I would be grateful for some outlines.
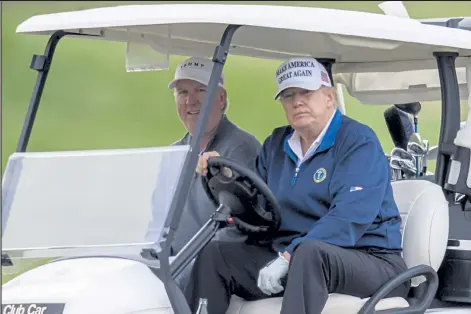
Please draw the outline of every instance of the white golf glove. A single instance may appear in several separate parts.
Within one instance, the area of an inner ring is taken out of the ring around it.
[[[257,284],[261,291],[267,295],[276,294],[280,292],[284,289],[281,283],[281,279],[287,274],[289,267],[289,263],[284,257],[280,256],[267,264],[264,268],[260,270],[258,279]]]

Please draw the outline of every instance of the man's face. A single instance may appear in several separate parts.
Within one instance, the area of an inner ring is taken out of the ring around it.
[[[335,94],[333,90],[329,88],[322,87],[319,89],[314,91],[298,88],[289,88],[283,91],[280,95],[280,101],[284,108],[286,117],[290,125],[295,129],[300,130],[314,126],[318,126],[327,122],[335,105]]]
[[[194,80],[179,80],[176,84],[174,92],[178,115],[187,130],[190,134],[194,134],[199,116],[200,111],[205,99],[206,95],[207,86],[195,81]],[[218,124],[222,115],[225,102],[225,91],[220,88],[216,94],[215,101],[212,106],[210,116],[207,123],[206,132],[213,130]]]

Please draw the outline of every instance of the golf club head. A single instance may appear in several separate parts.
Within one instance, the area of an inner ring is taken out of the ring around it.
[[[418,144],[414,142],[409,142],[407,146],[407,151],[413,156],[419,156],[423,157],[425,156],[427,152],[425,147]]]
[[[413,178],[415,177],[417,173],[414,159],[410,160],[397,158],[398,157],[392,157],[391,162],[392,168],[396,170],[399,167],[406,178]]]
[[[391,158],[392,154],[388,154],[390,155],[387,155],[388,162],[390,166],[391,170],[391,181],[395,181],[400,180],[404,177],[403,176],[402,170],[400,166],[397,162],[391,163]],[[394,149],[393,150],[394,152]]]
[[[416,164],[416,170],[417,174],[415,175],[419,176],[423,175],[426,170],[426,156],[427,152],[425,148],[415,143],[409,143],[408,146],[408,152],[414,157]]]
[[[396,162],[391,163],[391,158],[389,155],[388,161],[389,159],[389,163],[391,170],[391,181],[394,181],[399,180],[403,178],[403,175],[402,170],[399,164]]]
[[[414,132],[410,137],[408,143],[415,143],[421,146],[422,147],[424,147],[424,144],[422,138],[419,133]]]
[[[406,150],[399,147],[394,147],[396,148],[393,148],[390,154],[391,161],[393,158],[406,159],[413,159],[413,156],[407,151]]]
[[[412,156],[412,158],[401,158],[397,156],[393,156],[390,163],[393,168],[396,169],[400,169],[405,173],[411,174],[416,174],[416,165],[415,160]]]
[[[428,151],[426,155],[426,160],[430,161],[431,160],[436,160],[438,153],[438,146],[436,145],[437,146],[432,146]]]
[[[391,151],[390,165],[392,169],[401,169],[401,170],[407,178],[411,178],[416,176],[417,172],[416,167],[416,161],[414,157],[410,153],[405,150],[401,148],[396,147]]]
[[[427,152],[425,148],[425,145],[421,145],[414,141],[410,141],[407,146],[407,151],[414,157],[416,165],[416,176],[420,176],[424,173],[425,157]],[[414,133],[417,134],[419,133]]]

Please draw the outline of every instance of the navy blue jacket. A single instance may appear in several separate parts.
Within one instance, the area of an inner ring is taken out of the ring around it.
[[[313,239],[348,248],[363,248],[368,247],[382,251],[401,251],[401,217],[393,197],[391,182],[391,175],[385,154],[377,137],[372,129],[342,114],[337,110],[323,139],[315,153],[297,168],[297,159],[287,142],[294,130],[289,126],[277,127],[265,141],[257,161],[257,170],[277,199],[281,207],[281,224],[278,236],[274,239],[273,246],[276,251],[292,253],[296,246],[303,241]]]

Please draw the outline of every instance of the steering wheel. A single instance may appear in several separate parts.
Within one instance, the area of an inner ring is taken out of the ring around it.
[[[280,208],[276,199],[266,184],[257,174],[246,167],[239,164],[233,160],[221,157],[210,157],[208,160],[208,172],[206,176],[201,176],[203,183],[203,188],[216,207],[219,207],[221,203],[227,206],[231,209],[232,222],[243,232],[249,234],[259,234],[268,235],[275,231],[279,228],[281,220],[279,213]],[[224,172],[224,168],[229,168],[231,173],[229,178]]]

